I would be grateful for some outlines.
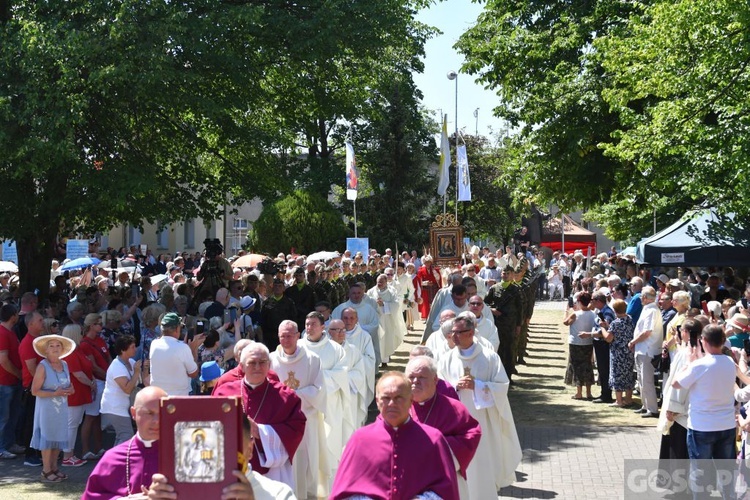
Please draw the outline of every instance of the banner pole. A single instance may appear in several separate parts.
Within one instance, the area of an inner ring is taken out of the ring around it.
[[[354,230],[354,237],[357,238],[357,219],[356,204],[356,200],[357,199],[353,200],[353,206],[354,212],[353,210],[354,216],[354,225],[355,223]]]

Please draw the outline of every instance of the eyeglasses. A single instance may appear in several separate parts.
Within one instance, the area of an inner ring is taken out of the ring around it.
[[[473,332],[473,329],[463,329],[465,330],[455,331],[451,331],[451,335],[456,336],[462,335],[466,335],[467,332]]]
[[[482,306],[485,304],[482,302],[469,302],[469,305],[474,306]]]
[[[346,329],[344,328],[330,328],[327,330],[332,331],[343,331]]]

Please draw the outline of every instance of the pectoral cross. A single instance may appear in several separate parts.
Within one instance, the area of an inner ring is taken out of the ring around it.
[[[474,378],[471,373],[471,368],[467,366],[465,366],[464,369],[464,376],[474,379]]]
[[[284,382],[284,385],[294,390],[298,389],[300,385],[300,381],[294,377],[295,373],[294,371],[290,371],[287,378]]]

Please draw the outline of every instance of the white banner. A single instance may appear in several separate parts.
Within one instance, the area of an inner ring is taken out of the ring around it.
[[[456,150],[458,174],[458,201],[471,201],[472,198],[470,181],[469,166],[466,149],[466,145],[459,145]]]
[[[449,183],[450,178],[449,169],[451,163],[450,146],[447,131],[447,113],[443,120],[441,135],[439,173],[439,182],[437,192],[440,196],[445,196]]]
[[[685,253],[661,253],[661,263],[665,264],[668,263],[672,264],[683,263],[685,262]]]
[[[356,160],[352,144],[349,142],[346,143],[346,184],[347,200],[357,200],[358,174],[356,166]]]

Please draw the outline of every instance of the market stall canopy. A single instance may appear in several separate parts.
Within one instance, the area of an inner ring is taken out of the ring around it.
[[[596,254],[596,244],[597,238],[595,233],[586,229],[581,226],[568,216],[563,214],[564,227],[560,218],[551,218],[543,223],[542,234],[540,246],[546,247],[556,251],[563,251],[563,235],[564,237],[564,252],[571,253],[577,250],[581,250],[585,254],[590,247],[592,256]]]
[[[719,215],[712,209],[691,210],[675,223],[653,236],[640,241],[637,245],[636,262],[657,266],[692,266],[696,267],[719,266],[747,266],[750,261],[750,232],[743,223],[736,221],[734,213]]]

